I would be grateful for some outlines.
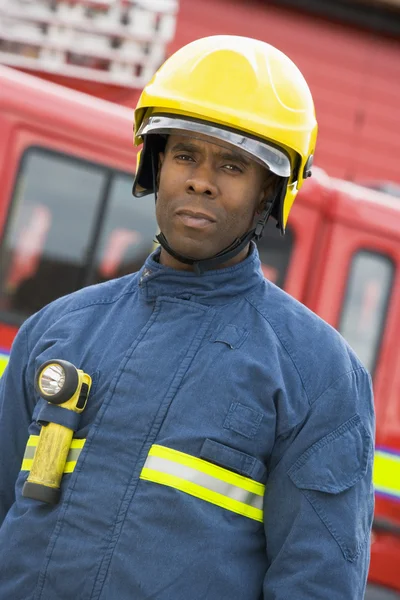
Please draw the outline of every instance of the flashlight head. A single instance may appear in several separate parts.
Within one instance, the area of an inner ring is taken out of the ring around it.
[[[41,365],[36,373],[35,380],[36,389],[41,397],[50,402],[56,404],[61,404],[69,400],[75,394],[79,384],[79,376],[76,368],[71,362],[59,359],[57,360],[50,360]]]
[[[59,393],[63,388],[65,384],[65,371],[61,364],[57,363],[52,363],[43,369],[40,374],[39,379],[39,385],[42,391],[48,396],[53,396]]]

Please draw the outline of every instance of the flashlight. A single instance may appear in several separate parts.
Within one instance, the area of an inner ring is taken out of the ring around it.
[[[22,496],[52,504],[58,503],[60,496],[60,486],[74,431],[73,429],[58,422],[44,421],[42,425],[36,450],[29,475],[23,487]],[[77,368],[70,362],[63,360],[49,360],[40,366],[35,375],[35,386],[40,396],[50,404],[60,407],[61,411],[65,410],[80,414],[86,405],[92,381],[90,376]],[[58,421],[63,421],[62,412],[55,411],[59,417]]]

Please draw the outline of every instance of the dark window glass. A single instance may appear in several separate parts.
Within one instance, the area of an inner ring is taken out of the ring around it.
[[[132,193],[132,176],[122,173],[114,175],[110,189],[108,202],[102,229],[100,235],[95,260],[95,270],[94,281],[99,282],[134,272],[141,268],[144,261],[153,248],[153,241],[157,231],[154,195],[146,196],[142,198],[133,198]]]
[[[20,315],[25,317],[56,298],[76,290],[83,285],[87,264],[87,258],[99,209],[106,187],[108,174],[105,168],[61,155],[54,154],[39,148],[30,148],[23,157],[12,201],[10,214],[1,248],[0,291],[0,310]]]
[[[394,263],[386,256],[368,251],[363,250],[355,254],[352,260],[344,303],[340,320],[339,330],[357,354],[363,363],[372,374],[374,369],[385,324],[387,308],[392,285],[394,270]]]
[[[280,232],[276,227],[276,222],[271,219],[268,222],[264,230],[263,236],[257,244],[258,247],[263,270],[265,277],[280,287],[284,287],[285,280],[294,244],[294,239],[293,230],[289,227],[286,228],[286,232],[283,237]]]

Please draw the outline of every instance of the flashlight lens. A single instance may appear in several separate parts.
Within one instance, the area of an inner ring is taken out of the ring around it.
[[[40,376],[40,387],[44,393],[50,396],[57,394],[63,387],[65,383],[65,372],[62,366],[57,364],[52,364],[44,369]]]

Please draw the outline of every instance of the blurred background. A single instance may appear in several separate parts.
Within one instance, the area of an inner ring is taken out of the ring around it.
[[[271,221],[259,245],[264,275],[324,318],[348,340],[372,374],[376,399],[377,435],[374,478],[376,501],[368,600],[400,600],[400,217],[400,0],[46,0],[0,0],[0,374],[4,370],[13,338],[23,320],[49,302],[82,287],[136,271],[155,246],[154,198],[133,199],[131,193],[136,153],[132,146],[133,111],[142,89],[168,55],[193,40],[214,34],[232,34],[259,38],[279,48],[299,66],[312,90],[320,129],[312,177],[298,195],[284,239]]]

